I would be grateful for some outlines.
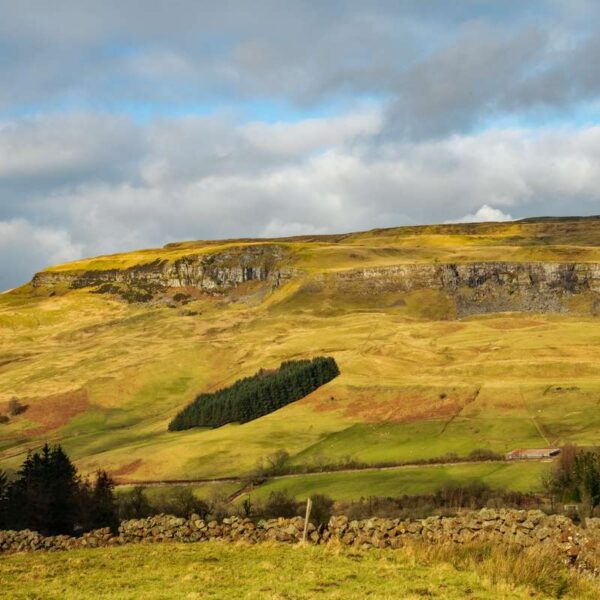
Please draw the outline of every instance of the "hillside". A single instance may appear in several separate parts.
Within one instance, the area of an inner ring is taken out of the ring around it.
[[[349,457],[368,463],[436,458],[452,452],[461,457],[480,447],[502,453],[516,447],[534,447],[571,442],[596,445],[600,431],[600,218],[527,220],[522,222],[405,227],[353,234],[276,239],[177,243],[162,248],[95,258],[52,267],[36,275],[30,284],[0,296],[0,415],[13,397],[28,408],[0,426],[0,468],[15,468],[27,450],[46,440],[60,440],[84,473],[104,467],[123,480],[178,479],[243,475],[253,469],[257,460],[282,447],[296,464],[333,463]],[[342,375],[303,399],[245,425],[232,424],[213,430],[166,431],[169,420],[200,392],[212,391],[289,359],[334,355]],[[531,465],[530,488],[539,486],[539,465]]]

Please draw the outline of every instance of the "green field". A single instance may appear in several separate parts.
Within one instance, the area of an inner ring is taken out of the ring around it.
[[[464,457],[477,448],[503,453],[516,447],[539,447],[569,442],[595,446],[600,438],[600,330],[598,317],[584,311],[562,314],[500,313],[452,319],[443,298],[429,290],[398,294],[354,295],[329,286],[328,274],[359,266],[442,260],[557,260],[600,261],[599,219],[578,222],[522,223],[396,229],[345,236],[287,241],[297,268],[306,273],[276,289],[225,296],[197,296],[184,307],[171,308],[164,303],[132,304],[87,290],[53,291],[28,286],[0,297],[0,414],[7,400],[16,397],[29,408],[0,427],[0,468],[17,469],[28,449],[49,441],[60,441],[85,475],[103,467],[123,481],[202,478],[244,475],[254,470],[258,461],[278,449],[286,449],[294,464],[321,465],[354,460],[370,463],[433,459],[451,453]],[[334,355],[343,374],[302,400],[252,422],[212,429],[167,433],[168,421],[200,392],[213,390],[285,360],[320,355]],[[191,243],[57,267],[58,271],[129,266],[161,257],[169,261],[190,251],[207,253],[223,244]],[[380,481],[381,489],[432,490],[447,478],[435,470],[409,471],[413,480],[396,484]],[[327,488],[355,496],[371,484],[370,475],[359,473],[349,476],[337,474]],[[517,480],[520,489],[537,489],[540,471],[524,464]],[[446,477],[470,479],[468,468],[459,466]],[[493,485],[511,484],[512,478],[481,475]],[[312,288],[308,278],[323,273],[322,287]],[[337,480],[345,477],[355,492]]]
[[[355,500],[371,496],[392,497],[426,494],[439,487],[454,484],[462,484],[478,481],[486,484],[493,488],[524,492],[542,490],[542,476],[550,468],[548,463],[530,463],[517,464],[496,463],[411,467],[373,471],[364,471],[332,473],[319,473],[296,476],[281,477],[270,481],[251,492],[250,497],[257,499],[262,499],[272,492],[285,490],[300,499],[317,494],[325,494],[339,500]]]
[[[74,600],[81,597],[104,599],[184,600],[238,598],[284,600],[298,600],[319,598],[349,600],[402,598],[408,600],[419,598],[501,600],[533,598],[577,598],[582,600],[597,598],[599,591],[596,583],[569,571],[552,556],[487,548],[457,549],[414,546],[395,550],[361,550],[330,547],[292,547],[264,544],[253,546],[212,542],[186,545],[177,544],[135,545],[112,548],[5,556],[0,563],[0,587],[4,596],[14,599]]]

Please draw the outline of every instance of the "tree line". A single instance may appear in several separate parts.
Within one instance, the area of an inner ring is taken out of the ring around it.
[[[15,530],[30,529],[46,535],[75,534],[103,527],[109,527],[115,531],[118,526],[118,517],[116,504],[113,492],[114,483],[105,471],[98,471],[93,482],[81,477],[67,455],[59,445],[50,447],[47,443],[40,451],[28,454],[14,481],[10,481],[5,473],[0,470],[0,529],[10,529]]]
[[[229,387],[210,393],[200,394],[195,400],[176,415],[169,425],[169,431],[178,431],[198,427],[208,427],[215,428],[233,422],[245,423],[270,413],[290,403],[302,398],[337,376],[340,372],[334,357],[316,357],[311,360],[286,361],[274,372],[261,370],[252,376],[241,379]]]

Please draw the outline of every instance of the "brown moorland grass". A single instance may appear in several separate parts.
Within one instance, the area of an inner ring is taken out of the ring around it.
[[[86,389],[78,389],[48,396],[41,398],[25,398],[21,402],[28,407],[26,417],[34,426],[24,432],[29,436],[40,436],[57,429],[66,424],[73,418],[87,409],[89,405]]]

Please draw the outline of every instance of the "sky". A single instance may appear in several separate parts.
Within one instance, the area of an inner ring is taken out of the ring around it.
[[[0,0],[0,290],[17,286],[48,265],[94,255],[162,245],[172,241],[337,232],[438,222],[497,221],[544,215],[588,215],[600,213],[600,3],[590,0],[393,0],[252,0],[210,2],[202,0]]]

